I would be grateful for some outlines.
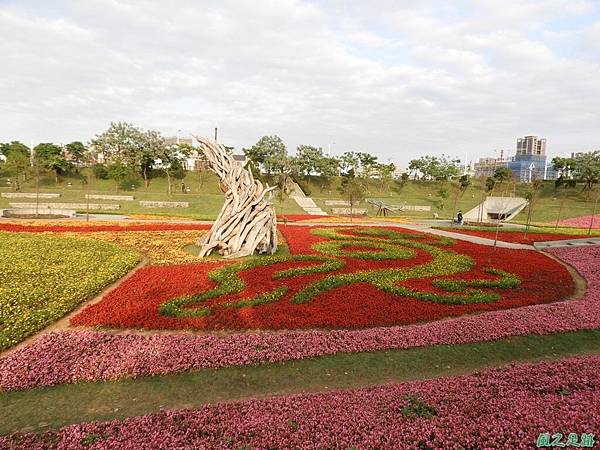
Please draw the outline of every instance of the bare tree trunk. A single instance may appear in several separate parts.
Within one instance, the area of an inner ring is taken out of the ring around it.
[[[207,159],[209,169],[215,173],[220,179],[220,186],[225,195],[225,202],[210,231],[198,241],[201,248],[199,256],[207,256],[214,250],[228,258],[234,258],[252,255],[255,251],[273,254],[277,248],[276,221],[275,212],[270,202],[271,192],[277,187],[263,187],[262,183],[254,178],[251,172],[235,161],[233,157],[223,146],[205,138],[194,136]]]

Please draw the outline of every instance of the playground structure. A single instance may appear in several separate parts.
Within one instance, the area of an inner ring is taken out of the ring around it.
[[[396,213],[408,211],[431,211],[431,206],[409,205],[390,205],[382,201],[378,200],[371,199],[367,199],[367,203],[377,209],[376,217],[380,217],[381,216],[386,217],[392,213]]]

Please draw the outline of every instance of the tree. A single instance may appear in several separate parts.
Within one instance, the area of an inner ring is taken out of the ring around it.
[[[402,173],[400,178],[394,180],[394,183],[393,190],[398,193],[402,193],[401,192],[408,182],[410,177],[408,173],[404,172],[406,173]]]
[[[108,179],[109,177],[107,166],[103,164],[95,164],[92,169],[93,174],[95,178],[100,179]]]
[[[305,178],[309,183],[311,180],[311,176],[319,176],[319,187],[321,192],[331,184],[331,178],[338,175],[340,163],[338,159],[326,156],[321,148],[305,145],[301,145],[297,147],[296,156],[290,160],[289,168],[292,173],[297,173]]]
[[[265,171],[269,179],[272,173],[281,171],[282,167],[281,161],[287,156],[287,150],[285,145],[280,137],[275,135],[271,136],[263,136],[258,142],[248,149],[243,149],[244,154],[259,168]]]
[[[358,173],[360,165],[360,161],[358,155],[354,152],[344,152],[340,158],[340,166],[342,173],[347,175],[351,170],[354,174]]]
[[[360,173],[362,177],[366,180],[371,178],[375,170],[378,165],[378,160],[377,156],[364,152],[359,152],[355,155],[357,155],[360,165]]]
[[[584,187],[582,192],[586,192],[586,199],[589,200],[593,187],[596,184],[600,182],[600,151],[594,151],[596,152],[585,153],[577,156],[574,160],[574,174],[576,179],[578,179],[584,183]]]
[[[390,185],[393,179],[393,175],[396,168],[393,163],[384,164],[380,163],[375,166],[375,175],[377,178],[380,193],[384,192],[384,190],[389,190]]]
[[[66,155],[74,164],[79,165],[83,164],[85,160],[86,148],[82,142],[78,141],[74,141],[64,146]]]
[[[318,148],[310,145],[298,145],[296,152],[296,156],[294,160],[295,169],[299,172],[299,174],[304,176],[307,181],[310,182],[310,177],[317,174],[319,165],[324,156],[322,148]]]
[[[183,178],[184,170],[183,164],[186,157],[189,156],[189,146],[173,145],[169,146],[157,147],[155,155],[160,166],[164,173],[166,174],[168,183],[168,193],[172,195],[172,178],[176,177],[179,173],[181,178]]]
[[[506,181],[512,180],[513,176],[512,170],[507,167],[497,167],[494,172],[493,177],[497,185],[501,185]]]
[[[525,233],[525,237],[527,236],[527,232],[530,227],[532,216],[534,208],[536,202],[539,197],[539,193],[543,186],[542,180],[537,179],[533,179],[533,181],[528,184],[524,197],[528,202],[528,213],[526,223]]]
[[[439,156],[441,157],[427,155],[409,162],[409,169],[414,175],[415,179],[421,178],[426,180],[447,181],[456,176],[460,173],[460,160],[451,158],[445,155]]]
[[[5,170],[12,174],[13,180],[13,187],[18,192],[21,188],[21,182],[26,180],[27,174],[31,167],[30,159],[29,156],[24,153],[19,151],[10,152],[4,165]]]
[[[101,134],[96,136],[92,141],[92,145],[96,151],[102,154],[105,161],[109,162],[116,161],[126,164],[134,171],[139,162],[140,148],[143,144],[144,139],[142,130],[126,122],[111,122],[109,128]]]
[[[345,200],[349,202],[350,206],[350,215],[353,216],[354,207],[359,203],[365,199],[366,191],[365,187],[363,182],[355,176],[353,171],[351,169],[347,176],[344,177],[340,186],[339,190]]]
[[[60,146],[50,143],[41,143],[34,148],[34,157],[36,165],[39,167],[54,172],[56,183],[59,183],[59,176],[67,172],[71,168],[71,164],[66,159],[63,150]]]
[[[338,159],[333,157],[328,157],[326,156],[320,159],[316,168],[319,175],[319,187],[321,192],[330,187],[332,179],[339,174],[340,164]]]
[[[140,133],[138,147],[134,152],[133,163],[133,167],[138,170],[143,177],[145,189],[150,185],[151,172],[158,159],[171,165],[173,162],[170,154],[173,150],[168,148],[160,132],[151,130]],[[171,187],[169,182],[169,192]]]
[[[456,192],[454,200],[452,216],[453,219],[456,212],[457,203],[460,197],[461,198],[472,183],[469,175],[463,175],[457,179],[453,186]]]
[[[118,190],[121,183],[126,179],[130,172],[129,168],[123,163],[119,161],[115,161],[107,165],[107,170],[108,178],[114,180],[116,184],[116,190]]]
[[[12,154],[18,153],[30,158],[30,148],[18,141],[13,141],[9,143],[4,143],[0,144],[0,154],[3,154],[7,158]]]

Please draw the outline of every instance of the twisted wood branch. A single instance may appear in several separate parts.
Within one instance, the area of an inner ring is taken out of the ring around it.
[[[205,257],[215,250],[222,255],[228,258],[234,258],[252,255],[256,251],[260,253],[274,253],[277,248],[276,221],[275,212],[270,201],[272,192],[276,187],[264,186],[259,180],[255,180],[252,173],[235,160],[231,154],[220,144],[202,137],[193,136],[200,144],[200,148],[206,157],[209,169],[215,173],[220,179],[220,187],[225,196],[225,202],[209,233],[203,236],[199,241],[201,248],[199,256]]]

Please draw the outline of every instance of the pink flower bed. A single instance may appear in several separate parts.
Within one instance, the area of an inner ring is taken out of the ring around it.
[[[341,353],[401,349],[440,344],[459,344],[471,342],[495,340],[515,335],[542,334],[600,328],[600,246],[553,248],[553,253],[578,269],[588,282],[587,294],[581,300],[531,306],[433,322],[421,325],[385,327],[358,330],[262,332],[233,334],[226,336],[181,334],[118,334],[90,331],[68,331],[47,333],[29,345],[0,358],[0,390],[15,390],[88,380],[110,379],[179,372],[196,369],[275,362]]]
[[[534,449],[541,433],[565,433],[564,442],[568,433],[598,433],[600,394],[600,356],[589,356],[548,363],[523,364],[488,370],[469,375],[343,391],[300,395],[206,406],[196,410],[168,411],[120,420],[73,425],[43,434],[16,434],[0,438],[0,447],[31,450],[47,448],[76,449],[84,448],[99,449],[209,448],[214,449],[246,448],[259,449],[287,448],[370,449],[374,448],[431,449]]]
[[[592,216],[592,215],[578,217],[566,219],[559,222],[560,226],[569,226],[581,228],[589,228],[593,216],[593,222],[592,227],[594,229],[600,229],[600,214],[595,214],[597,215]]]

